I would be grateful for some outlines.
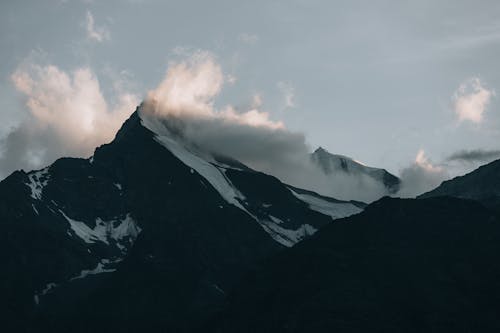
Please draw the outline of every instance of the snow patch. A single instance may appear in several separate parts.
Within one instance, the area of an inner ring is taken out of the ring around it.
[[[118,259],[112,260],[106,259],[102,259],[97,265],[94,269],[88,270],[82,270],[79,275],[70,279],[70,281],[76,280],[85,278],[90,275],[94,275],[104,273],[114,272],[117,268],[107,268],[108,265],[120,262],[123,259]]]
[[[48,283],[41,292],[35,294],[34,296],[34,300],[36,305],[39,305],[41,295],[42,296],[44,296],[50,292],[55,288],[57,287],[57,284],[55,283]]]
[[[100,218],[96,218],[96,225],[94,228],[90,228],[86,223],[69,218],[63,211],[59,210],[59,211],[70,224],[71,228],[76,235],[84,241],[89,244],[99,241],[109,245],[111,239],[117,242],[118,247],[122,250],[124,249],[124,245],[119,243],[120,241],[128,239],[131,244],[137,237],[141,230],[140,228],[131,217],[129,213],[122,219],[108,221],[104,221]]]
[[[312,226],[308,224],[304,224],[297,229],[296,230],[286,229],[278,225],[284,222],[274,217],[270,221],[266,220],[261,220],[260,223],[266,232],[271,235],[272,238],[279,243],[287,247],[291,247],[306,237],[314,234],[318,230]],[[275,220],[279,220],[280,222],[276,224]]]
[[[331,202],[321,198],[308,194],[300,194],[290,189],[289,189],[294,196],[300,200],[308,204],[311,209],[318,212],[336,219],[347,217],[358,213],[362,211],[362,209],[351,203],[346,202],[342,203]]]
[[[43,188],[48,184],[50,177],[48,173],[49,167],[41,170],[33,172],[28,175],[29,183],[25,183],[31,190],[31,197],[36,200],[42,200]]]

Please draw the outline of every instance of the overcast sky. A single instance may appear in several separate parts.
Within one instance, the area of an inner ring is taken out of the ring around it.
[[[84,138],[87,145],[96,145],[121,122],[129,107],[139,101],[162,80],[169,63],[201,50],[212,53],[225,75],[225,86],[214,103],[221,106],[229,103],[240,107],[256,104],[276,122],[281,122],[292,131],[304,133],[312,149],[320,145],[332,152],[350,156],[369,165],[383,167],[396,174],[415,160],[451,168],[456,172],[463,172],[500,155],[500,72],[497,65],[500,58],[500,2],[495,0],[335,1],[296,0],[282,1],[156,1],[150,0],[108,1],[46,0],[42,1],[2,1],[0,5],[0,141],[4,146],[13,141],[12,147],[0,149],[7,158],[0,158],[0,173],[19,167],[16,153],[30,148],[30,162],[20,166],[29,169],[41,161],[37,151],[81,142],[57,142],[57,137],[41,142],[31,133],[37,121],[61,132],[70,131]],[[105,113],[101,127],[89,131],[79,128],[81,121],[72,125],[72,115],[89,112],[88,107],[71,106],[98,94],[93,113]],[[35,93],[35,101],[59,101],[61,96],[45,96],[54,89],[65,92],[66,101],[60,104],[60,122],[43,114],[43,105],[28,104]],[[79,91],[82,82],[94,84],[94,90]],[[50,155],[54,158],[65,149],[60,148]],[[27,135],[22,143],[20,132]],[[67,84],[61,87],[59,82],[66,80]]]

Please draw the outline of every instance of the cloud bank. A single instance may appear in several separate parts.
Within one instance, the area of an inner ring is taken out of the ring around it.
[[[88,68],[80,68],[68,73],[53,65],[45,66],[34,64],[27,64],[19,68],[10,76],[15,87],[19,92],[28,112],[24,121],[4,138],[0,140],[0,178],[6,176],[11,172],[19,168],[29,169],[38,168],[46,165],[63,156],[90,156],[95,147],[111,140],[123,122],[133,111],[139,100],[136,95],[119,91],[113,103],[107,102],[102,94],[98,80],[94,73]]]
[[[494,91],[485,88],[479,78],[471,78],[460,85],[458,89],[453,96],[453,102],[454,110],[460,122],[465,121],[470,121],[474,123],[482,123],[486,109],[489,104],[491,99],[494,95]]]
[[[303,134],[287,130],[283,123],[271,119],[270,114],[259,109],[263,104],[260,95],[255,95],[249,110],[239,110],[230,105],[218,109],[215,105],[216,98],[223,88],[225,77],[220,66],[212,55],[206,52],[197,52],[186,60],[176,63],[170,63],[164,79],[156,88],[148,93],[143,110],[146,116],[154,116],[163,118],[171,133],[181,136],[183,140],[197,149],[214,154],[232,157],[255,169],[275,176],[289,184],[309,189],[341,199],[353,199],[367,201],[375,200],[386,193],[385,187],[367,176],[355,176],[341,173],[332,175],[325,175],[310,159],[310,149]]]

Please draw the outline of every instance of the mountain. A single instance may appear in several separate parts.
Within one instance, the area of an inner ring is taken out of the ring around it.
[[[2,269],[0,310],[4,319],[2,326],[6,331],[57,331],[154,330],[183,332],[192,330],[222,306],[226,296],[244,274],[265,258],[295,244],[335,219],[358,213],[366,206],[361,203],[335,200],[289,186],[271,176],[255,171],[232,159],[200,151],[185,141],[180,132],[176,132],[168,121],[149,116],[139,107],[123,125],[112,142],[96,149],[90,159],[63,158],[46,168],[33,172],[16,171],[0,183],[0,248]]]
[[[386,197],[370,205],[360,214],[337,221],[323,228],[311,238],[273,256],[246,277],[228,298],[227,306],[207,325],[206,332],[480,332],[498,332],[500,328],[498,312],[500,301],[500,263],[497,258],[500,251],[500,219],[477,202],[447,197],[423,199],[394,199]]]
[[[423,194],[418,198],[424,198],[440,196],[450,196],[476,200],[488,207],[500,212],[500,160],[497,160],[482,166],[468,174],[445,181],[435,189],[429,192]]]
[[[318,147],[311,155],[311,159],[315,165],[317,165],[325,174],[330,175],[336,173],[343,173],[358,176],[366,176],[385,187],[389,194],[396,193],[400,187],[400,179],[384,169],[369,167],[362,164],[348,157],[341,155],[332,154],[321,147]]]

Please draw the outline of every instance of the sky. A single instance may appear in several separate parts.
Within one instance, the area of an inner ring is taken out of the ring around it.
[[[385,168],[396,175],[413,179],[422,171],[432,174],[439,181],[471,170],[479,165],[500,157],[500,73],[497,68],[500,51],[500,1],[433,0],[403,1],[330,1],[300,0],[278,1],[161,1],[147,0],[97,1],[67,0],[21,1],[0,2],[0,179],[19,167],[27,170],[40,167],[61,156],[89,156],[94,147],[109,140],[136,105],[164,82],[167,69],[203,53],[220,71],[220,84],[204,87],[211,110],[259,110],[239,119],[264,121],[263,126],[275,126],[302,135],[309,151],[321,146],[333,153],[343,154],[369,165]]]

